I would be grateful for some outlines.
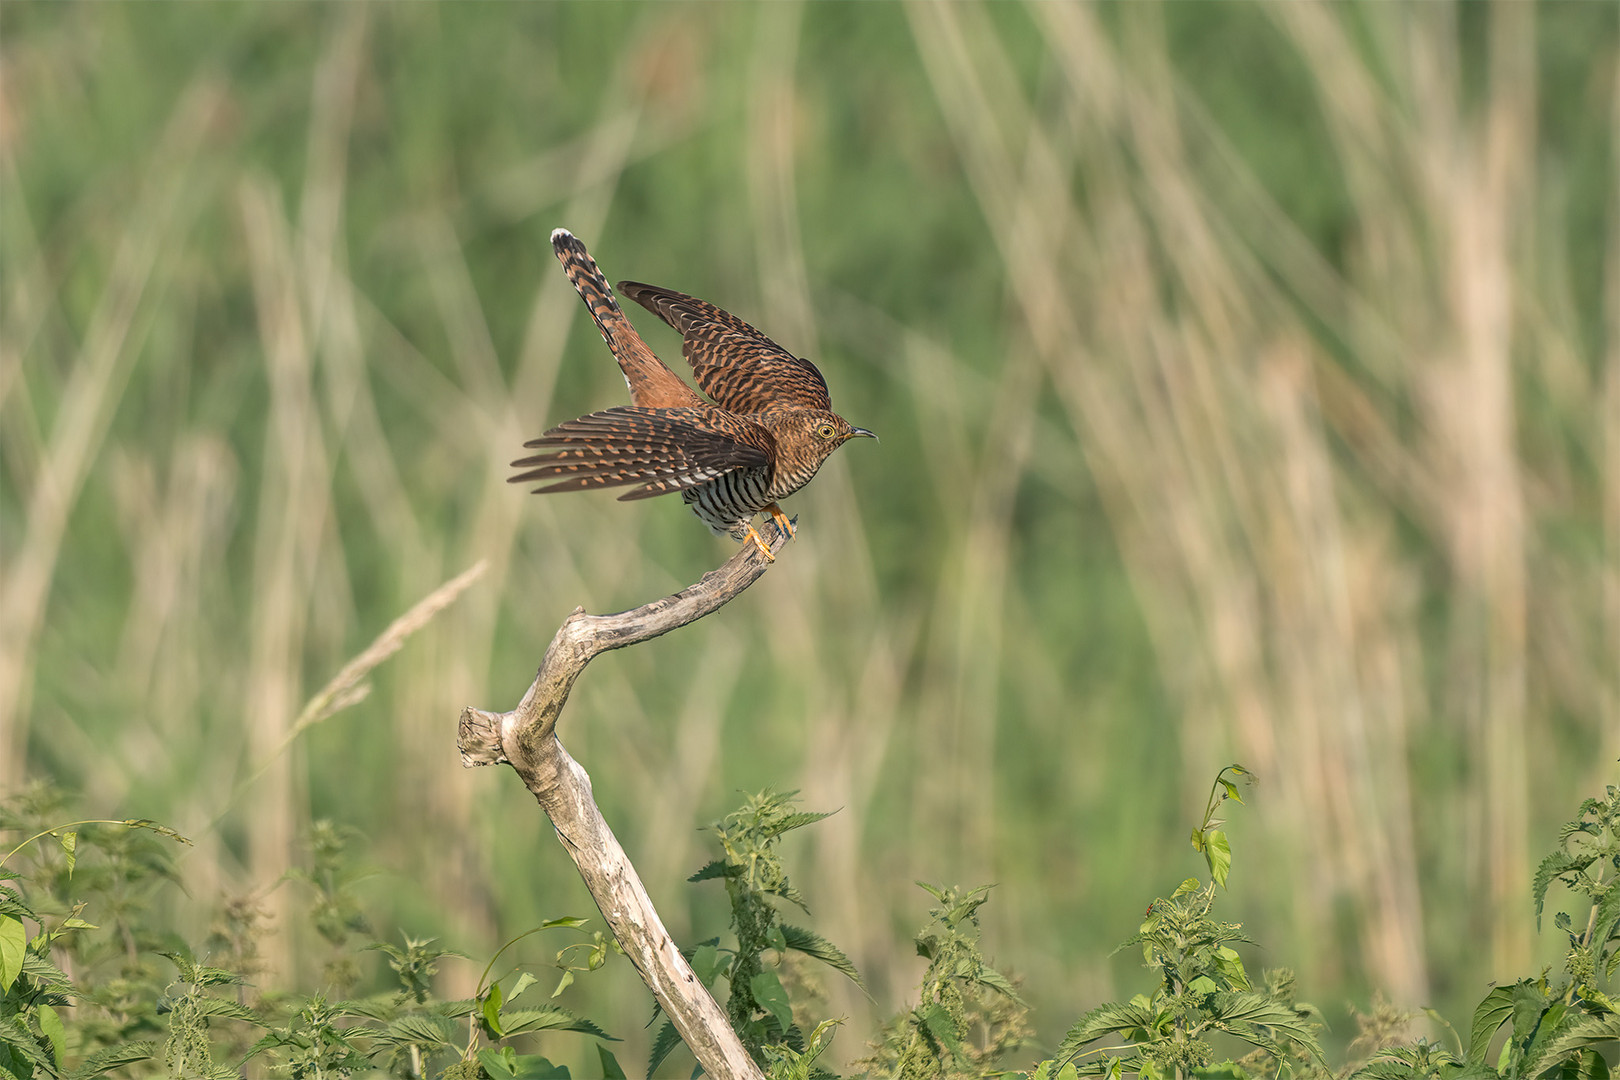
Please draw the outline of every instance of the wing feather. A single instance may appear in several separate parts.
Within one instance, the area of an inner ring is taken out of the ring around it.
[[[720,406],[735,413],[750,414],[785,408],[831,410],[830,394],[822,374],[811,361],[796,357],[744,321],[718,307],[685,294],[642,283],[625,281],[618,284],[619,291],[654,313],[683,335],[683,351],[702,389]]]
[[[541,483],[534,494],[639,485],[620,499],[638,499],[697,486],[734,470],[771,466],[775,448],[774,438],[765,428],[713,406],[666,408],[630,407],[613,408],[563,423],[524,445],[544,452],[514,461],[512,466],[524,470],[508,479],[514,483]]]

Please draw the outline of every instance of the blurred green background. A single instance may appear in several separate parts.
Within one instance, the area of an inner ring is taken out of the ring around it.
[[[1609,4],[22,4],[0,8],[0,259],[0,790],[53,777],[97,815],[157,818],[196,838],[165,919],[196,932],[227,897],[258,893],[273,918],[266,983],[308,985],[319,969],[293,886],[274,887],[323,817],[363,834],[378,935],[433,934],[477,958],[544,918],[595,911],[531,798],[505,770],[462,770],[453,744],[460,707],[511,708],[569,610],[618,611],[679,588],[733,553],[677,501],[528,496],[503,481],[523,440],[568,417],[623,402],[622,380],[546,244],[566,224],[612,277],[651,281],[711,299],[821,365],[840,413],[883,438],[844,449],[790,505],[801,532],[763,581],[713,619],[591,666],[560,728],[679,941],[723,930],[723,891],[681,882],[710,856],[698,828],[768,784],[837,815],[787,842],[816,926],[867,974],[873,997],[828,981],[826,1014],[851,1016],[833,1051],[847,1062],[920,973],[909,939],[927,912],[914,879],[998,886],[984,914],[987,952],[1020,975],[1048,1046],[1091,1004],[1143,988],[1134,955],[1110,956],[1152,898],[1201,868],[1185,842],[1218,767],[1237,760],[1261,780],[1231,825],[1237,857],[1229,909],[1348,1038],[1345,1008],[1378,990],[1461,1021],[1492,979],[1522,976],[1563,951],[1529,919],[1529,872],[1579,798],[1614,780],[1620,738],[1620,215],[1616,214],[1620,6]],[[374,693],[281,747],[305,700],[409,605],[482,558],[488,572],[374,676]],[[623,963],[564,997],[644,1054],[649,999]],[[679,342],[639,308],[630,314],[666,359]],[[468,992],[482,964],[448,964],[447,993]]]

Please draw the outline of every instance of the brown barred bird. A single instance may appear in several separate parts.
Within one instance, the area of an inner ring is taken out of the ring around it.
[[[623,372],[633,404],[597,412],[556,426],[524,447],[543,451],[511,463],[524,471],[510,478],[511,483],[541,482],[540,493],[638,485],[619,499],[638,499],[676,491],[714,533],[752,539],[768,560],[775,558],[751,521],[766,511],[790,537],[794,528],[777,503],[806,485],[832,451],[853,436],[877,437],[833,413],[827,385],[813,362],[795,357],[742,320],[704,301],[674,291],[635,282],[619,282],[619,289],[682,334],[684,355],[710,402],[695,392],[651,351],[629,322],[584,244],[563,228],[551,233],[553,248]]]

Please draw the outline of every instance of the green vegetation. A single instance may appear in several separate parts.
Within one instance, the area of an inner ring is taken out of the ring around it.
[[[88,907],[114,909],[129,863],[120,831],[77,832],[79,825],[34,833],[12,856],[49,834],[61,850],[42,847],[0,893],[0,1076],[8,1080],[82,1080],[129,1067],[182,1080],[228,1080],[256,1060],[274,1074],[312,1080],[378,1072],[408,1080],[569,1080],[571,1069],[517,1048],[519,1037],[560,1030],[596,1037],[593,1075],[625,1080],[604,1029],[554,1004],[516,1009],[513,1002],[539,983],[534,973],[519,971],[508,990],[489,976],[508,949],[541,930],[582,930],[584,918],[556,918],[502,947],[485,966],[473,999],[439,1002],[432,991],[439,960],[457,953],[405,936],[403,947],[379,941],[362,948],[386,953],[396,987],[353,1001],[266,994],[250,1003],[242,971],[205,965],[181,950],[142,951],[136,922],[96,942],[98,928],[81,917]],[[1075,1022],[1054,1054],[1019,1075],[1026,1080],[1139,1077],[1143,1080],[1276,1080],[1293,1075],[1318,1080],[1607,1080],[1606,1051],[1620,1050],[1620,1013],[1612,988],[1620,947],[1620,786],[1584,802],[1537,873],[1533,902],[1538,926],[1549,888],[1558,880],[1590,905],[1583,928],[1563,911],[1554,919],[1569,945],[1561,979],[1538,976],[1492,989],[1475,1010],[1466,1052],[1451,1025],[1429,1009],[1429,1018],[1456,1046],[1412,1035],[1417,1015],[1384,1006],[1358,1018],[1361,1033],[1346,1064],[1332,1069],[1322,1052],[1318,1010],[1296,1000],[1294,972],[1276,968],[1253,980],[1234,944],[1254,944],[1239,927],[1212,914],[1232,867],[1232,849],[1215,811],[1229,798],[1242,802],[1236,780],[1248,771],[1232,765],[1218,776],[1193,844],[1206,858],[1210,880],[1190,879],[1150,905],[1139,930],[1122,948],[1137,947],[1157,982],[1152,992],[1096,1006]],[[713,829],[723,851],[690,881],[724,880],[731,903],[732,947],[715,938],[685,951],[700,980],[724,993],[730,1023],[772,1080],[832,1080],[838,1075],[819,1064],[841,1019],[799,1020],[812,994],[789,994],[789,954],[800,952],[860,982],[846,955],[816,933],[780,922],[776,899],[803,906],[780,861],[777,844],[786,833],[830,816],[794,810],[789,794],[757,794]],[[1031,1043],[1027,1002],[982,953],[978,913],[991,892],[921,885],[938,903],[914,944],[927,963],[914,1006],[891,1017],[857,1068],[860,1074],[908,1080],[952,1080],[1005,1075]],[[563,947],[553,962],[563,973],[552,999],[607,961],[609,946],[598,931],[590,942]],[[323,890],[310,906],[310,917],[334,945],[349,948],[358,913],[333,926],[331,890]],[[58,917],[60,884],[75,876],[81,835],[89,835],[89,896]],[[348,864],[344,847],[326,838],[309,879],[341,880]],[[680,1041],[667,1021],[656,1038],[646,1075],[657,1075]],[[223,951],[240,968],[251,968],[253,951],[234,933]],[[101,975],[96,949],[110,944],[118,955],[118,978]],[[149,977],[159,954],[175,969],[167,984]],[[147,847],[144,866],[167,867],[161,848]],[[1221,1058],[1230,1044],[1247,1048],[1246,1056]],[[327,970],[356,971],[355,955]],[[583,946],[589,959],[579,968],[570,955]],[[248,1046],[243,1031],[265,1031]]]
[[[674,500],[526,496],[503,481],[522,442],[560,419],[623,402],[623,384],[546,246],[558,224],[582,236],[607,272],[704,295],[818,362],[840,412],[883,438],[842,452],[790,506],[800,534],[762,582],[720,616],[592,666],[561,729],[679,941],[724,937],[731,896],[682,882],[709,854],[692,824],[723,818],[740,792],[776,785],[836,814],[782,854],[821,935],[844,950],[866,985],[831,977],[800,1004],[795,1066],[847,1071],[929,964],[907,942],[922,914],[914,880],[999,884],[972,916],[1016,971],[1023,1021],[1000,991],[959,987],[982,1049],[996,1023],[1055,1048],[1083,1003],[1130,999],[1137,952],[1109,953],[1141,919],[1143,882],[1174,881],[1199,790],[1221,763],[1242,759],[1267,783],[1219,919],[1252,927],[1322,1011],[1324,1054],[1341,1061],[1373,994],[1465,1018],[1485,987],[1564,967],[1565,939],[1522,918],[1536,847],[1617,757],[1618,326],[1615,108],[1620,12],[1614,4],[307,4],[0,3],[0,793],[48,780],[74,795],[72,816],[165,821],[195,845],[117,828],[97,842],[130,849],[74,871],[97,949],[143,957],[129,994],[176,982],[169,951],[277,994],[384,992],[365,942],[431,938],[477,958],[587,900],[521,787],[493,771],[462,772],[451,741],[461,707],[509,708],[567,612],[622,610],[681,587],[731,553]],[[633,971],[610,962],[564,991],[575,1015],[610,1019],[620,1060],[645,1062],[658,1034]],[[407,638],[385,628],[481,560],[488,569]],[[443,959],[432,1000],[477,1000],[481,963]],[[331,879],[316,869],[319,821],[367,853]],[[514,1050],[597,1069],[586,1039]],[[380,1027],[393,1021],[310,1016],[298,1029]],[[819,1057],[804,1061],[823,1017],[848,1017]],[[344,670],[379,639],[402,649],[392,661]],[[174,989],[232,1001],[239,986],[193,982]],[[133,1028],[96,1044],[162,1041],[164,1031]],[[673,336],[643,317],[649,342],[673,360]]]

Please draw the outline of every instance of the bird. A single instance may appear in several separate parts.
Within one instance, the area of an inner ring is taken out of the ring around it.
[[[523,446],[541,452],[514,461],[512,483],[541,483],[534,494],[635,486],[619,500],[636,500],[676,491],[711,530],[739,541],[751,539],[769,562],[775,557],[753,523],[756,514],[768,513],[789,538],[796,530],[778,503],[806,485],[833,451],[852,438],[877,436],[834,413],[825,379],[812,361],[797,357],[736,316],[691,295],[634,281],[620,281],[617,289],[682,334],[683,352],[704,398],[654,354],[634,328],[585,245],[565,228],[552,231],[551,246],[624,374],[631,404],[602,410],[559,424]]]

